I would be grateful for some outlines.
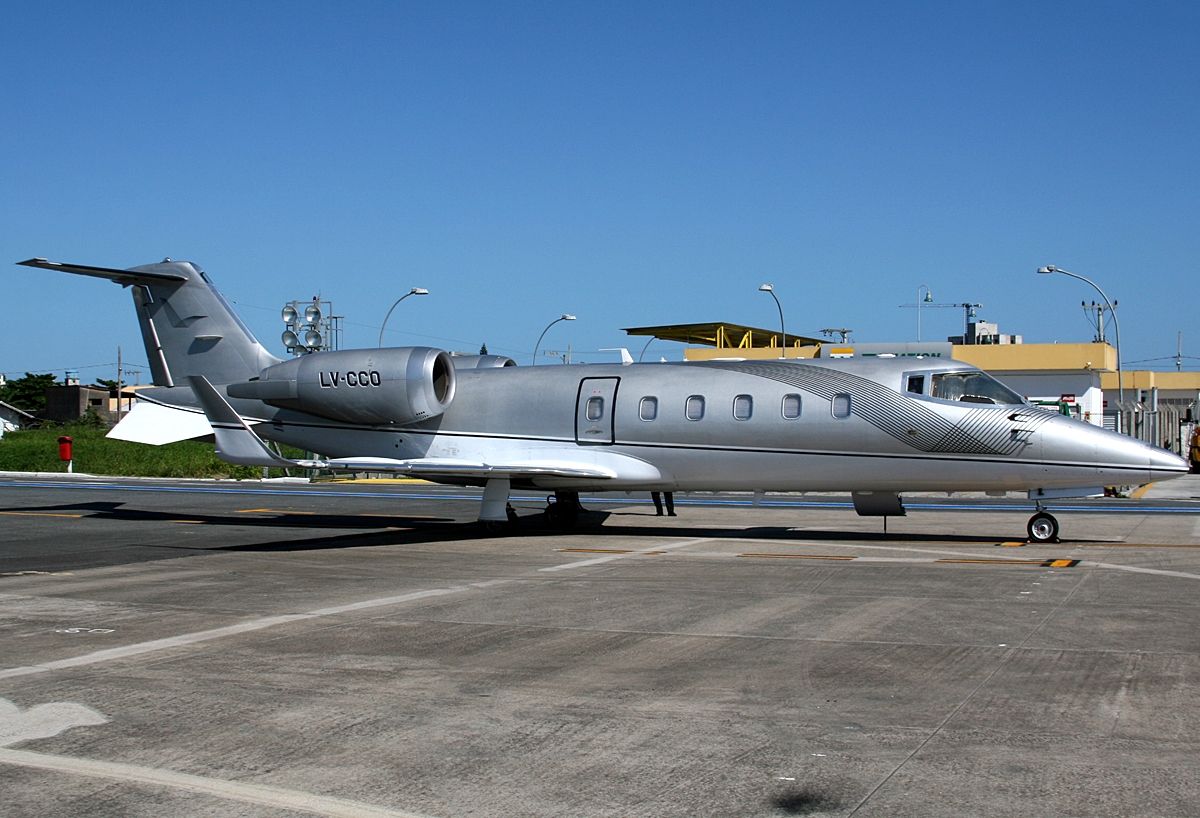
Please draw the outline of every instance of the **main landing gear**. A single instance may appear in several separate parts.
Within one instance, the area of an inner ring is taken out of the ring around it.
[[[501,478],[487,480],[483,495],[479,520],[487,535],[498,536],[514,531],[518,524],[517,514],[508,501],[510,492],[510,480]]]
[[[543,513],[544,520],[550,527],[565,530],[573,528],[578,520],[579,513],[585,510],[580,503],[578,492],[570,491],[556,491],[553,500],[548,499],[548,504]]]
[[[1046,543],[1054,543],[1059,541],[1059,524],[1056,518],[1047,512],[1042,504],[1038,502],[1037,511],[1030,519],[1027,525],[1027,530],[1030,542],[1039,544]]]

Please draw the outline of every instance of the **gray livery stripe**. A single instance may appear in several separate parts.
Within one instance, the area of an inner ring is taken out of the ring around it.
[[[874,381],[836,370],[791,362],[748,362],[706,362],[706,366],[760,377],[800,388],[830,402],[839,393],[850,394],[853,413],[887,434],[913,448],[926,452],[1012,455],[1026,444],[1013,435],[1012,413],[992,408],[952,407],[966,411],[956,424],[919,400],[907,397]],[[1041,409],[1022,408],[1017,411],[1020,428],[1034,431],[1054,415]]]

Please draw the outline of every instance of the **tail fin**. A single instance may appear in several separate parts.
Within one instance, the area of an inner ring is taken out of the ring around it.
[[[187,376],[202,375],[212,382],[223,384],[257,377],[260,370],[281,361],[262,346],[201,269],[193,263],[167,261],[123,270],[61,263],[36,258],[18,263],[26,266],[109,279],[126,287],[131,287],[154,384],[160,386],[186,385]]]

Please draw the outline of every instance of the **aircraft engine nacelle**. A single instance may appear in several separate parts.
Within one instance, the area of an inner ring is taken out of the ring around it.
[[[263,369],[258,380],[231,384],[227,388],[229,397],[255,399],[276,407],[291,409],[334,420],[363,425],[408,424],[439,416],[449,407],[455,391],[455,368],[448,352],[428,347],[397,348],[335,351],[310,354]]]

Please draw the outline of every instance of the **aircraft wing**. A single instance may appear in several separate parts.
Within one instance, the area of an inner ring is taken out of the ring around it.
[[[192,389],[203,408],[216,439],[216,454],[223,461],[237,465],[387,472],[434,476],[458,476],[488,478],[508,478],[545,476],[596,479],[611,479],[618,476],[616,471],[605,466],[552,460],[534,460],[506,463],[487,463],[445,458],[394,459],[371,457],[351,457],[314,460],[294,460],[283,457],[270,449],[266,444],[203,376],[188,376]]]

